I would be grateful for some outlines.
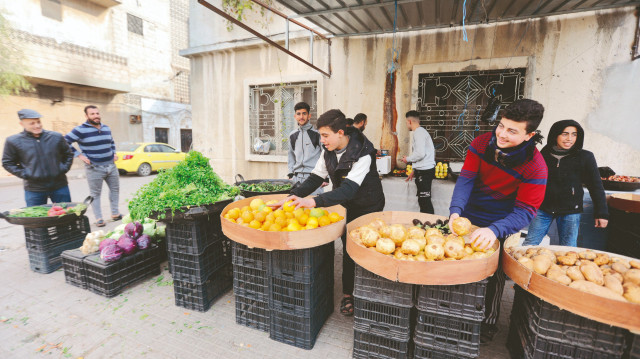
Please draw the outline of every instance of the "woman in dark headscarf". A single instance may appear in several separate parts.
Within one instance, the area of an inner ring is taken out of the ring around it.
[[[577,239],[579,230],[581,213],[583,209],[584,184],[588,189],[594,204],[595,228],[606,228],[608,221],[608,212],[605,194],[595,158],[592,152],[583,149],[584,129],[574,120],[557,121],[551,128],[547,140],[547,144],[541,151],[548,168],[548,178],[544,201],[538,210],[536,216],[530,225],[524,245],[537,245],[547,233],[554,219],[557,225],[560,245],[571,246],[577,246]]]

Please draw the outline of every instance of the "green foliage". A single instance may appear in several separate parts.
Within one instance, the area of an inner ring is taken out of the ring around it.
[[[222,0],[222,9],[227,13],[235,17],[237,21],[242,21],[246,19],[248,13],[250,13],[253,9],[253,1],[249,0]],[[260,13],[262,17],[263,21],[260,21],[261,26],[265,28],[268,26],[268,22],[265,16],[265,9],[259,5]],[[227,21],[227,30],[232,32],[233,28],[233,23]],[[273,6],[273,0],[265,0],[262,2],[270,6]]]
[[[0,42],[0,96],[18,94],[22,91],[32,90],[33,88],[29,82],[22,76],[17,73],[25,68],[20,65],[23,61],[23,56],[17,49],[12,42],[10,36],[10,27],[1,10],[0,13],[0,39],[3,39]]]
[[[227,184],[215,173],[209,164],[209,160],[198,151],[190,151],[185,159],[173,168],[159,173],[153,181],[140,188],[128,205],[132,219],[139,220],[149,217],[151,213],[163,211],[168,208],[174,213],[181,207],[205,205],[236,197],[239,192],[238,188]]]
[[[245,191],[260,192],[274,192],[281,191],[290,190],[292,186],[291,184],[280,184],[269,182],[263,182],[251,184],[243,183],[239,185],[240,189]]]

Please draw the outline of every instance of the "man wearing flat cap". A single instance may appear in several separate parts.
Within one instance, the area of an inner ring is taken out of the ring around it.
[[[10,173],[24,180],[25,198],[28,207],[46,204],[49,198],[54,203],[67,202],[71,201],[66,174],[70,169],[73,159],[73,154],[61,133],[44,130],[40,120],[41,116],[38,112],[28,109],[18,111],[19,122],[24,129],[21,133],[8,137],[5,143],[2,159],[2,165]]]

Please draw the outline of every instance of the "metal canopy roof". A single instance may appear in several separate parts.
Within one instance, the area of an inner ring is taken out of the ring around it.
[[[397,31],[407,31],[457,26],[463,26],[463,8],[466,4],[465,25],[540,17],[577,12],[628,6],[640,5],[640,0],[441,0],[397,0]],[[298,15],[289,16],[290,19],[304,18],[336,37],[375,34],[392,32],[395,12],[395,0],[278,0],[279,3],[293,11]]]

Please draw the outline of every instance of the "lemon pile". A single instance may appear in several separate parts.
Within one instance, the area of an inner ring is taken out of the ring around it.
[[[227,220],[245,226],[259,230],[276,232],[281,231],[296,231],[312,229],[329,225],[340,221],[344,218],[335,212],[330,213],[326,210],[321,208],[306,209],[300,208],[296,209],[291,205],[291,201],[285,203],[281,208],[274,211],[268,205],[277,203],[278,201],[270,201],[266,203],[261,198],[257,198],[252,200],[248,206],[230,209],[223,217]]]
[[[435,178],[443,179],[447,177],[448,173],[448,164],[446,163],[439,162],[436,164],[435,171]]]

